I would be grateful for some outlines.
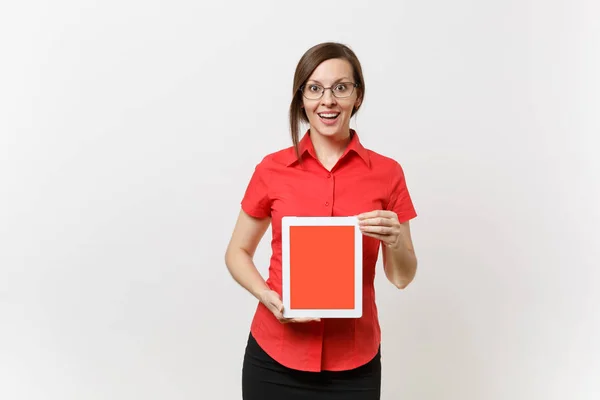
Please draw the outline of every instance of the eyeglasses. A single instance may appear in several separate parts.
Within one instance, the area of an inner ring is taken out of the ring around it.
[[[346,98],[352,95],[355,88],[359,86],[359,83],[347,82],[341,82],[331,87],[324,87],[320,85],[316,84],[310,84],[301,86],[299,90],[307,99],[313,100],[320,99],[323,95],[326,89],[330,89],[333,95],[337,98]]]

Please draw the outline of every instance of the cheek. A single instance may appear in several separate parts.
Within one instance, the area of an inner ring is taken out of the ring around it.
[[[305,108],[307,115],[315,115],[316,112],[319,107],[319,104],[307,104],[306,103]]]
[[[353,108],[353,104],[351,104],[347,106],[344,106],[344,112],[348,118],[349,117],[350,117],[352,113],[354,106]]]

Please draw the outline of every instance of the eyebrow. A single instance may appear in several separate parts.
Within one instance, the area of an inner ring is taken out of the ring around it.
[[[347,77],[341,77],[343,78],[338,78],[338,79],[333,81],[333,83],[336,83],[342,81],[351,81],[351,79]],[[320,82],[320,81],[312,79],[309,79],[308,82],[312,82],[317,83],[322,85],[323,83]]]

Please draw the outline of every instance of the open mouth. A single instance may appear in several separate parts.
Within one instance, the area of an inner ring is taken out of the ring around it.
[[[325,119],[333,120],[337,118],[339,115],[339,113],[320,113],[318,114],[320,118]]]
[[[318,115],[323,123],[326,124],[331,124],[335,123],[340,113],[318,113]]]

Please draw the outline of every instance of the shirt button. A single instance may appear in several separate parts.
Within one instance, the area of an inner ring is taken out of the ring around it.
[[[329,173],[327,177],[330,178],[331,178],[332,175]]]
[[[329,202],[325,202],[325,206],[329,206]]]

